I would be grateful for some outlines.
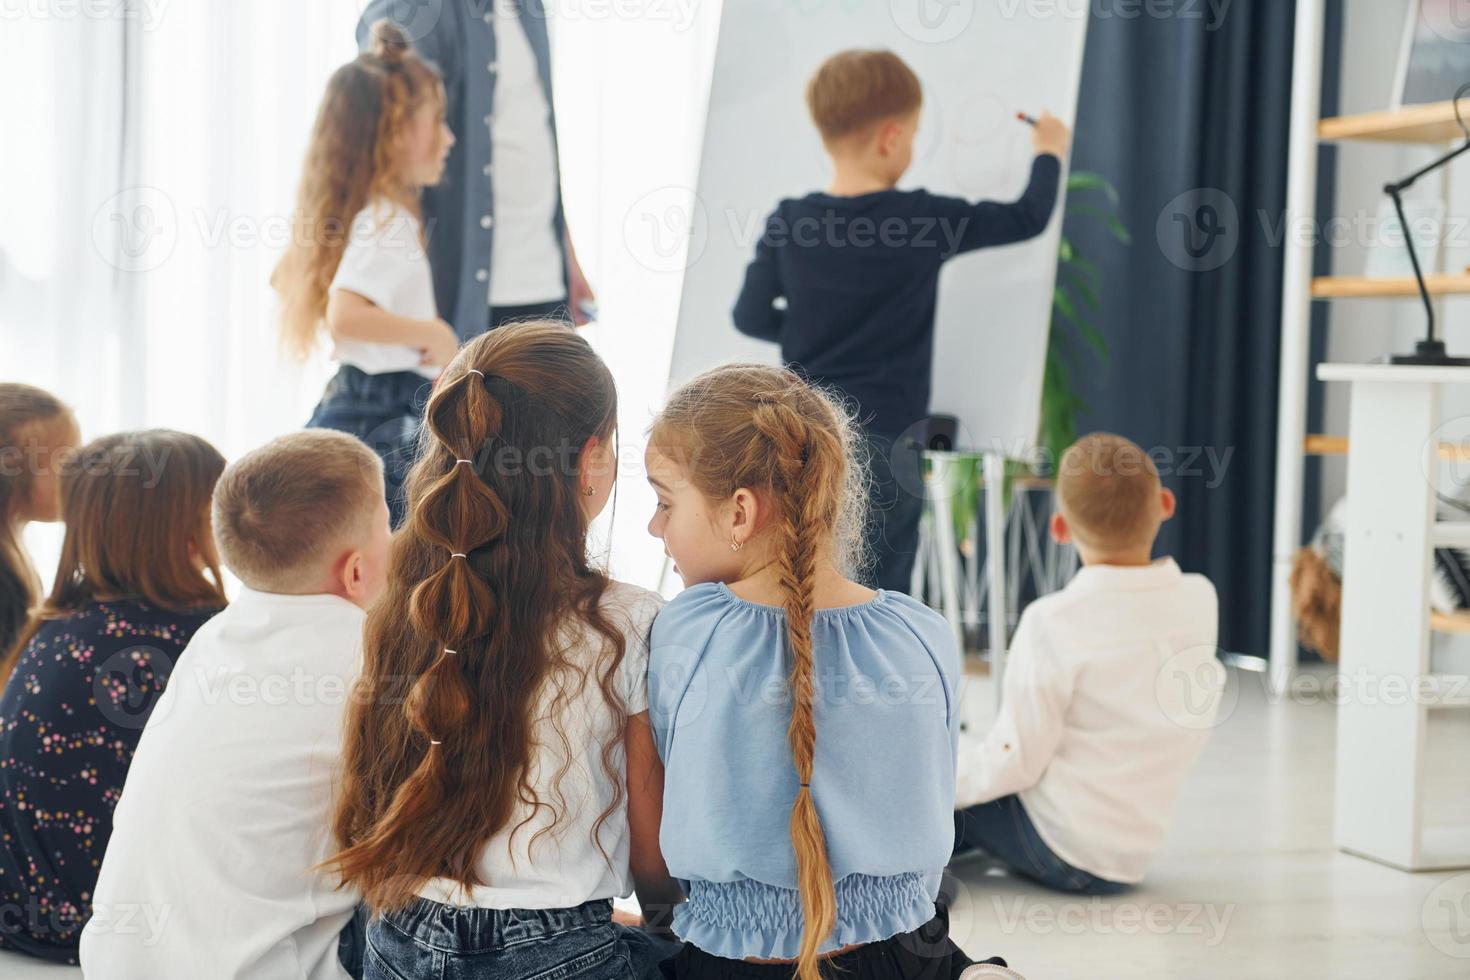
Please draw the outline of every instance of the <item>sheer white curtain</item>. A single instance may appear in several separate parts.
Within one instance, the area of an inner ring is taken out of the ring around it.
[[[322,358],[301,368],[280,358],[269,274],[286,244],[302,156],[319,99],[331,71],[354,56],[359,0],[190,1],[121,4],[108,16],[34,16],[6,20],[0,33],[4,150],[0,155],[0,377],[43,385],[77,407],[85,438],[122,428],[171,427],[200,433],[230,458],[303,423],[331,370]],[[599,294],[602,321],[587,336],[610,363],[620,388],[624,463],[616,511],[599,528],[615,574],[652,586],[662,565],[661,547],[643,532],[653,504],[640,466],[644,431],[664,393],[683,265],[649,240],[653,225],[689,212],[719,13],[719,2],[603,4],[547,0],[553,39],[563,176],[569,220],[583,265]],[[34,527],[28,539],[44,573],[53,562],[59,531]]]

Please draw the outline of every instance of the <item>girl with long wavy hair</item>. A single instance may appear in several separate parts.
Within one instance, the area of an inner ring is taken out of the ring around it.
[[[41,580],[21,540],[24,529],[29,522],[54,522],[60,519],[59,469],[66,455],[81,439],[74,414],[58,398],[39,388],[22,383],[0,383],[0,660],[10,650],[41,594]]]
[[[102,859],[112,832],[113,815],[144,726],[163,692],[178,658],[197,630],[226,604],[210,523],[211,494],[226,462],[210,444],[198,437],[168,429],[105,436],[82,447],[61,468],[61,508],[66,527],[55,583],[0,667],[0,907],[13,911],[0,922],[0,947],[59,962],[77,963],[79,933],[89,914]]]
[[[588,561],[587,529],[612,495],[616,398],[611,374],[585,341],[563,323],[531,322],[503,327],[470,341],[450,366],[428,402],[420,456],[408,479],[408,520],[393,542],[387,591],[367,616],[363,669],[348,716],[341,793],[334,826],[342,851],[327,863],[362,892],[370,913],[365,967],[368,978],[433,976],[527,978],[555,969],[558,977],[612,978],[642,975],[665,951],[648,935],[613,923],[611,899],[638,888],[640,900],[656,905],[672,889],[656,853],[630,853],[630,825],[656,828],[659,816],[639,807],[649,797],[627,791],[650,780],[654,756],[645,687],[648,630],[661,601],[655,594],[612,580]]]
[[[947,911],[936,903],[940,878],[952,849],[959,649],[943,618],[906,594],[869,589],[851,580],[866,488],[850,420],[835,402],[788,370],[738,364],[710,371],[678,390],[652,427],[645,463],[659,502],[649,532],[662,539],[687,587],[660,614],[654,626],[649,674],[651,715],[665,773],[649,785],[662,786],[661,856],[688,891],[671,924],[686,945],[664,968],[665,976],[817,980],[821,974],[858,980],[956,977],[972,963],[948,938]]]
[[[325,329],[340,367],[308,424],[352,433],[371,445],[384,460],[386,491],[395,526],[402,514],[402,484],[417,436],[423,393],[458,350],[457,334],[437,313],[419,206],[419,189],[439,183],[453,138],[444,120],[446,96],[436,67],[416,55],[402,29],[386,20],[373,25],[371,49],[337,71],[330,80],[311,135],[293,218],[293,239],[271,280],[280,297],[283,345],[301,359],[309,355]]]

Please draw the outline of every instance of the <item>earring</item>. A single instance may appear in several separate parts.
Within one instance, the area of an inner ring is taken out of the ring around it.
[[[591,486],[587,486],[583,491],[584,496],[591,497],[595,495],[595,488]]]
[[[731,550],[737,552],[743,547],[743,542],[736,542],[732,534]]]

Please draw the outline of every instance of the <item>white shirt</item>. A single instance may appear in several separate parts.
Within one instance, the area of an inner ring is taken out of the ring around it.
[[[328,289],[356,293],[387,312],[404,317],[423,320],[438,319],[430,264],[423,245],[419,219],[395,203],[375,200],[354,217],[342,260]],[[429,379],[437,377],[441,368],[420,365],[420,349],[412,346],[337,339],[333,356],[342,364],[354,366],[370,374],[412,370]]]
[[[96,911],[81,935],[80,960],[88,980],[196,980],[207,977],[217,980],[345,980],[337,958],[339,936],[360,898],[353,888],[335,889],[335,879],[309,870],[336,852],[329,826],[349,688],[360,670],[363,612],[348,601],[329,595],[274,595],[244,589],[237,599],[198,630],[179,661],[142,735],[118,804],[95,895]]]
[[[546,689],[534,734],[538,747],[531,760],[529,779],[540,800],[562,810],[554,830],[532,843],[538,832],[553,825],[554,817],[547,809],[518,804],[504,829],[485,844],[478,866],[479,881],[490,883],[467,890],[449,879],[431,879],[417,894],[442,904],[495,908],[569,908],[593,900],[631,895],[626,798],[600,827],[600,851],[592,838],[595,823],[613,799],[615,789],[603,769],[601,752],[610,739],[622,739],[599,686],[603,637],[596,634],[568,638],[568,658],[587,673],[561,678],[568,699],[560,712],[551,711],[555,688]],[[614,681],[629,716],[647,711],[648,640],[653,621],[664,600],[655,593],[614,581],[603,595],[601,607],[625,637],[625,655]],[[621,752],[617,754],[617,780],[627,783]]]
[[[559,300],[567,296],[563,273],[562,246],[554,225],[559,181],[550,110],[540,81],[535,56],[520,22],[516,0],[494,0],[496,62],[491,124],[493,223],[488,301],[492,307],[522,305]]]
[[[1183,574],[1171,558],[1142,567],[1086,566],[1063,591],[1035,600],[1022,614],[1004,675],[1002,706],[996,724],[984,738],[961,735],[956,806],[962,808],[1017,793],[1039,834],[1054,853],[1073,866],[1114,882],[1137,883],[1164,837],[1186,773],[1205,744],[1216,717],[1226,675],[1216,656],[1218,610],[1214,587],[1203,575]]]

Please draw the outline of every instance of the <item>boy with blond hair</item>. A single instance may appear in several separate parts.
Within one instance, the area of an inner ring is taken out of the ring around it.
[[[872,469],[871,518],[866,524],[870,584],[893,591],[908,592],[922,506],[920,460],[915,428],[928,416],[935,313],[941,264],[957,254],[1032,239],[1047,227],[1056,203],[1061,165],[1071,134],[1060,121],[1044,113],[1034,128],[1035,157],[1026,191],[1015,203],[975,202],[895,187],[911,164],[923,93],[918,78],[898,56],[883,50],[844,50],[824,61],[810,81],[806,93],[809,111],[834,168],[828,189],[781,202],[768,219],[732,314],[736,328],[747,335],[780,343],[782,360],[813,382],[841,391],[863,425]]]
[[[390,536],[381,462],[370,448],[350,436],[329,430],[308,430],[279,438],[228,466],[213,493],[213,527],[223,562],[245,585],[237,598],[193,636],[147,724],[115,814],[115,829],[101,868],[93,917],[81,939],[81,965],[91,979],[224,977],[336,980],[358,974],[357,893],[313,869],[334,852],[330,823],[333,787],[350,687],[360,671],[364,613],[386,582]],[[153,929],[123,928],[137,909],[152,910]]]
[[[983,739],[962,734],[957,771],[956,853],[980,849],[1021,874],[1060,891],[1105,895],[1139,882],[1166,833],[1184,778],[1214,725],[1225,675],[1216,657],[1217,603],[1214,586],[1200,574],[1183,574],[1171,558],[1150,558],[1159,525],[1174,514],[1174,494],[1162,487],[1155,464],[1137,445],[1119,436],[1095,432],[1070,447],[1058,466],[1051,534],[1060,543],[1074,543],[1084,566],[1063,590],[1036,600],[1023,611],[1007,662],[999,719]]]

